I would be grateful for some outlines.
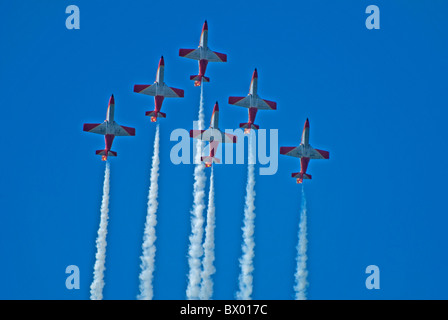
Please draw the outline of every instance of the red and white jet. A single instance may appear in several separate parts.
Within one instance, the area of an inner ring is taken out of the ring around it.
[[[311,175],[306,173],[308,164],[311,159],[329,159],[329,152],[324,150],[314,149],[309,143],[309,130],[310,132],[309,120],[307,119],[305,123],[303,131],[300,145],[297,147],[280,147],[280,153],[286,155],[300,158],[301,167],[301,171],[296,173],[292,173],[292,177],[297,179],[297,183],[302,183],[304,179],[310,179],[313,177]]]
[[[190,137],[198,139],[204,141],[208,141],[210,142],[209,146],[210,150],[209,156],[201,157],[201,161],[204,161],[206,167],[210,167],[214,163],[220,163],[220,159],[215,157],[216,150],[218,149],[219,143],[237,143],[237,136],[226,133],[224,133],[218,128],[219,114],[219,109],[218,102],[216,102],[213,111],[211,119],[210,127],[206,130],[190,130]]]
[[[259,126],[254,123],[256,115],[258,110],[276,110],[277,106],[276,102],[265,100],[259,97],[257,93],[258,80],[258,76],[257,69],[255,69],[252,78],[249,93],[246,97],[229,97],[228,103],[231,104],[243,107],[248,108],[248,123],[241,123],[240,127],[245,129],[244,132],[249,133],[251,129],[259,130]]]
[[[106,161],[108,156],[117,156],[117,152],[111,150],[112,144],[115,136],[135,136],[135,129],[130,127],[121,126],[117,124],[114,120],[114,110],[115,106],[114,97],[113,94],[110,98],[108,107],[107,112],[106,120],[102,123],[89,124],[87,123],[83,125],[83,130],[89,132],[98,134],[105,135],[105,150],[97,150],[96,154],[102,156],[102,160]]]
[[[199,61],[199,74],[190,76],[190,80],[195,80],[194,86],[200,86],[202,81],[209,82],[210,80],[205,74],[208,62],[227,62],[227,55],[222,53],[214,52],[208,48],[208,26],[206,20],[203,25],[202,31],[200,39],[199,46],[197,49],[179,49],[179,56]]]
[[[134,92],[149,95],[154,97],[155,105],[155,109],[152,111],[147,111],[146,116],[151,116],[151,122],[156,122],[158,117],[166,118],[166,114],[161,112],[160,111],[165,97],[171,98],[184,97],[184,90],[180,89],[172,88],[168,86],[164,83],[164,61],[163,56],[160,59],[157,72],[156,77],[154,84],[150,85],[134,85]]]

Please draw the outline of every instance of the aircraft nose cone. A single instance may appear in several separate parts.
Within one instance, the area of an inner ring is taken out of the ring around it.
[[[253,73],[253,78],[258,78],[258,74],[257,69],[256,67]]]
[[[217,100],[214,106],[213,112],[218,111],[219,111],[219,107],[218,102]]]
[[[206,30],[208,30],[208,24],[206,19],[203,25],[203,31]]]
[[[164,59],[162,55],[159,62],[159,66],[164,66]]]
[[[114,95],[112,94],[109,101],[109,104],[114,104]]]
[[[306,125],[303,127],[308,128],[310,127],[308,118],[307,117],[305,124]]]

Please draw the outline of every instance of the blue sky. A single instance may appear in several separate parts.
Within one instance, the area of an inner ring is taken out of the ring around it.
[[[173,165],[168,157],[174,144],[168,137],[175,128],[191,129],[197,117],[199,91],[188,78],[197,72],[197,62],[178,57],[178,48],[196,48],[204,19],[209,21],[209,48],[229,55],[227,64],[210,63],[207,72],[212,82],[205,84],[205,117],[208,124],[215,100],[220,102],[220,128],[235,128],[247,119],[247,110],[227,104],[227,97],[247,94],[253,68],[258,67],[260,96],[278,102],[278,111],[258,112],[257,122],[262,128],[279,130],[279,146],[298,145],[305,118],[310,118],[312,146],[331,151],[330,161],[311,161],[308,171],[314,178],[305,182],[308,208],[309,299],[447,299],[446,181],[448,177],[446,139],[446,76],[448,69],[448,34],[444,14],[448,8],[446,1],[433,1],[429,7],[422,1],[246,1],[230,1],[197,6],[184,1],[53,1],[47,0],[0,3],[0,77],[2,114],[0,208],[0,299],[88,299],[95,254],[95,240],[99,223],[104,165],[94,151],[104,147],[103,137],[82,132],[82,123],[103,121],[110,95],[115,94],[117,123],[137,128],[137,137],[117,137],[113,145],[119,156],[111,160],[111,190],[104,299],[135,299],[138,293],[138,277],[155,127],[143,113],[153,108],[153,98],[133,93],[133,84],[153,83],[160,55],[165,56],[165,80],[168,85],[185,90],[185,99],[167,99],[162,107],[168,118],[161,120],[161,137],[156,266],[154,285],[154,299],[184,299],[188,272],[187,253],[192,201],[193,165]],[[279,171],[273,176],[256,176],[256,202],[254,299],[292,299],[301,190],[289,174],[299,170],[299,160],[279,155]],[[245,165],[221,165],[215,167],[216,207],[216,250],[215,299],[233,299],[238,288],[239,258],[241,254],[242,222],[247,169]],[[65,8],[73,3],[80,8],[80,30],[65,29]],[[367,30],[365,8],[373,3],[381,9],[380,30]],[[65,289],[65,267],[76,264],[80,270],[80,290]],[[365,289],[366,267],[372,264],[380,267],[380,290]]]

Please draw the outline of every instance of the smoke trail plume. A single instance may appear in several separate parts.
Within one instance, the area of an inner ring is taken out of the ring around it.
[[[306,289],[308,285],[307,278],[308,273],[306,264],[307,258],[307,217],[306,198],[304,188],[302,184],[302,198],[300,219],[298,236],[297,255],[296,262],[297,260],[297,266],[295,278],[295,284],[294,288],[296,295],[296,300],[306,300]]]
[[[93,281],[90,287],[91,300],[103,300],[104,274],[105,268],[106,248],[107,244],[106,239],[107,233],[109,205],[110,174],[110,166],[109,162],[106,162],[105,174],[103,188],[103,194],[101,208],[100,226],[98,231],[98,235],[96,241],[97,251],[96,255],[96,259],[94,267],[94,276]]]
[[[144,300],[151,300],[153,297],[153,287],[152,283],[155,264],[155,258],[156,248],[155,244],[156,238],[155,227],[157,223],[158,193],[158,188],[159,166],[160,161],[159,156],[159,125],[157,125],[154,143],[154,147],[150,177],[150,184],[148,197],[147,212],[144,234],[142,248],[141,264],[140,283],[140,294],[137,299]]]
[[[255,178],[254,168],[255,158],[254,152],[252,149],[252,135],[249,136],[248,161],[248,177],[246,189],[246,193],[244,215],[243,238],[243,243],[242,248],[243,254],[240,261],[241,272],[239,276],[239,290],[237,293],[237,299],[242,300],[250,300],[253,289],[253,280],[252,271],[254,270],[253,259],[255,254],[254,249],[255,245],[254,236],[254,230],[255,226],[254,222],[255,216]]]
[[[203,246],[204,250],[203,265],[203,270],[201,276],[202,281],[201,286],[199,298],[202,300],[207,300],[211,299],[213,292],[213,281],[211,277],[215,272],[216,270],[213,264],[215,257],[214,251],[215,247],[214,239],[215,219],[214,189],[214,182],[213,165],[211,171],[210,182],[209,197],[207,213],[207,223],[205,232],[206,232],[205,238]]]
[[[201,263],[200,259],[203,253],[202,246],[203,228],[204,218],[203,220],[204,200],[205,192],[204,192],[206,176],[204,170],[204,163],[200,161],[203,144],[201,140],[196,140],[196,154],[195,161],[196,165],[194,171],[194,182],[193,191],[194,201],[191,213],[191,228],[192,232],[189,238],[190,244],[188,253],[189,257],[188,259],[189,267],[188,284],[186,292],[187,299],[191,300],[199,298],[201,275]],[[204,126],[203,93],[203,85],[201,81],[200,107],[199,105],[198,124],[199,130],[203,130]]]

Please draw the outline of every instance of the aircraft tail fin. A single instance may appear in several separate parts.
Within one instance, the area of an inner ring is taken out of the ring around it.
[[[312,176],[310,174],[297,172],[298,173],[292,173],[291,176],[292,177],[297,179],[297,183],[299,184],[303,182],[303,179],[312,179]]]
[[[207,156],[203,156],[202,158],[201,156],[201,161],[203,161],[205,162],[205,166],[208,167],[212,167],[210,166],[214,163],[218,163],[218,164],[220,163],[220,159],[215,157]]]
[[[108,156],[112,156],[116,157],[117,156],[117,152],[109,150],[106,155],[106,150],[104,149],[102,150],[96,150],[96,155],[101,155],[102,157],[102,161],[106,161]]]
[[[200,86],[201,84],[201,79],[203,83],[204,82],[210,82],[210,78],[205,76],[197,75],[191,75],[190,78],[190,80],[194,80],[195,82],[194,86]]]
[[[147,116],[150,116],[151,118],[151,122],[156,122],[158,117],[162,118],[166,118],[166,113],[158,112],[157,113],[154,109],[153,111],[148,111],[144,114]]]
[[[244,133],[249,133],[251,129],[258,130],[259,128],[259,126],[255,124],[249,122],[247,123],[240,123],[239,127],[242,128],[244,128]]]

